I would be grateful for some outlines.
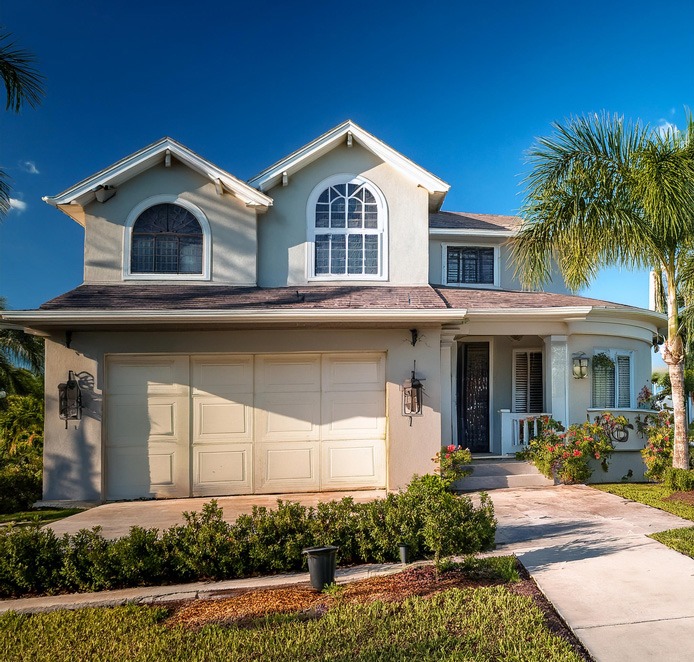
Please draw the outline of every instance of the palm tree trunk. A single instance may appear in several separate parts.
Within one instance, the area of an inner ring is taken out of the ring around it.
[[[668,367],[671,385],[671,392],[673,403],[674,429],[673,460],[673,468],[689,469],[688,425],[686,421],[684,391],[684,346],[682,337],[679,332],[679,315],[674,276],[669,269],[667,273],[668,336],[663,349],[663,358]]]

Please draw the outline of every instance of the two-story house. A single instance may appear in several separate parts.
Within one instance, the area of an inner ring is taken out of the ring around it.
[[[440,211],[449,186],[349,120],[244,182],[167,137],[45,200],[84,227],[84,284],[31,311],[6,312],[2,317],[46,337],[46,406],[44,500],[104,500],[402,487],[416,474],[432,471],[432,457],[442,444],[460,443],[477,453],[510,454],[528,437],[533,414],[548,412],[561,422],[579,422],[606,408],[633,414],[639,389],[650,380],[651,344],[662,317],[649,311],[568,294],[558,278],[551,293],[522,291],[510,265],[508,242],[518,225],[518,218]],[[73,376],[81,392],[81,412],[70,387]],[[633,437],[623,448],[635,452],[643,443]],[[410,388],[413,376],[423,384],[423,392]]]

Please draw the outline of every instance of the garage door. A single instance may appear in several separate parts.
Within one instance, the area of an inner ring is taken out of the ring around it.
[[[108,499],[147,497],[198,496],[376,488],[385,486],[385,355],[370,354],[248,355],[200,355],[171,357],[113,356],[107,362],[106,453],[106,491]]]

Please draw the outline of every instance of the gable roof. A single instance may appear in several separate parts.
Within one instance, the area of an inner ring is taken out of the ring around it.
[[[256,189],[213,164],[178,142],[169,137],[164,137],[72,186],[56,196],[46,196],[42,199],[49,204],[58,208],[79,223],[84,226],[84,206],[96,198],[96,190],[105,187],[117,187],[130,179],[173,156],[179,161],[213,182],[221,192],[227,191],[239,198],[243,203],[263,211],[272,205],[272,199]]]
[[[440,211],[429,215],[429,227],[432,234],[455,234],[456,232],[493,234],[500,236],[514,236],[523,221],[520,217],[494,214],[475,214],[463,212]]]
[[[360,145],[380,158],[406,177],[429,192],[429,206],[431,211],[437,211],[441,205],[450,185],[413,162],[366,131],[351,120],[347,120],[264,170],[249,180],[249,184],[258,188],[262,191],[267,191],[281,182],[284,172],[289,176],[305,167],[333,149],[339,144],[346,140],[356,141]]]

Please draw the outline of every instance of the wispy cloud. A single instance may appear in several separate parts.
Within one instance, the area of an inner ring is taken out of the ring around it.
[[[661,117],[656,128],[661,137],[665,137],[670,134],[675,134],[679,132],[677,125]]]
[[[15,211],[20,214],[25,211],[27,207],[27,203],[22,200],[10,197],[9,201],[10,205],[10,212],[14,210]]]
[[[41,174],[34,161],[28,160],[24,161],[19,161],[19,165],[21,169],[30,174]]]

